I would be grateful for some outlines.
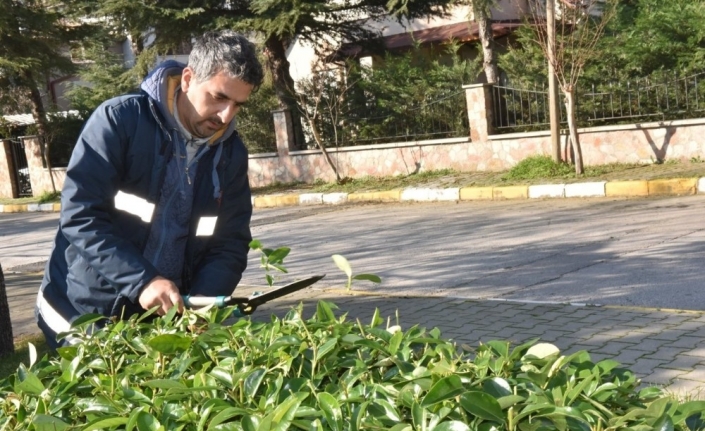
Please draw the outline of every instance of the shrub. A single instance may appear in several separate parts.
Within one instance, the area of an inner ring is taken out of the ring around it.
[[[509,170],[502,178],[506,180],[525,180],[539,178],[548,178],[574,176],[574,168],[565,163],[556,162],[549,156],[540,155],[528,157],[520,162]]]
[[[506,430],[673,429],[677,430],[702,429],[705,402],[693,401],[683,403],[664,397],[656,387],[637,391],[639,380],[612,360],[593,363],[584,351],[564,357],[553,345],[529,343],[511,349],[508,342],[494,341],[480,345],[473,354],[459,353],[454,344],[441,338],[438,329],[428,331],[415,325],[404,332],[399,326],[384,326],[377,312],[369,325],[335,316],[332,303],[319,302],[314,316],[304,321],[301,305],[281,320],[272,316],[270,323],[255,323],[247,319],[226,325],[227,310],[188,312],[181,318],[172,312],[147,324],[144,316],[116,322],[86,337],[86,328],[101,317],[84,316],[71,334],[84,342],[58,350],[58,357],[45,357],[28,368],[24,366],[0,384],[0,429],[63,430],[67,429],[186,430],[283,430],[290,429],[348,431],[359,430]]]

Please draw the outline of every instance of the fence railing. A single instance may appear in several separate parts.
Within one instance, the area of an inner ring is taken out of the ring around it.
[[[669,78],[635,80],[622,85],[616,84],[609,84],[602,86],[593,86],[588,90],[578,88],[576,99],[577,125],[583,127],[627,123],[638,121],[663,121],[699,117],[705,109],[705,72],[682,78],[673,76]],[[500,133],[545,130],[549,123],[548,91],[544,88],[538,89],[521,89],[495,85],[492,90],[494,114],[494,128]],[[561,124],[567,125],[565,106],[560,95]]]
[[[370,106],[370,115],[363,112],[360,116],[344,118],[335,126],[329,122],[320,128],[323,139],[329,146],[343,146],[366,145],[394,142],[402,142],[437,139],[469,136],[469,124],[466,105],[465,94],[462,90],[438,97],[434,100],[415,106],[404,106],[400,104],[395,105],[393,109],[382,110]]]

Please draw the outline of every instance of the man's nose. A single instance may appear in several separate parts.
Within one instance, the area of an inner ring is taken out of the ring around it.
[[[228,104],[222,108],[219,112],[218,116],[223,124],[228,124],[233,118],[239,110],[239,106],[236,106],[232,104]]]

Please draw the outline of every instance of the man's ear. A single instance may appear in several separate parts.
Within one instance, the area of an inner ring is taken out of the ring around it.
[[[193,69],[192,69],[188,66],[183,69],[181,77],[181,89],[184,93],[188,91],[189,88],[191,83],[195,80]]]

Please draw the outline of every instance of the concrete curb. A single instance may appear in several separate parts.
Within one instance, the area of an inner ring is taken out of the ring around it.
[[[422,188],[414,187],[393,190],[345,193],[300,193],[253,196],[252,203],[255,208],[265,208],[295,206],[328,205],[338,205],[350,202],[418,202],[496,200],[573,198],[596,197],[636,197],[659,196],[679,196],[705,193],[705,177],[648,180],[587,182],[583,183],[505,186],[493,187],[437,188]],[[41,204],[0,205],[0,213],[37,212],[60,212],[60,203]]]

